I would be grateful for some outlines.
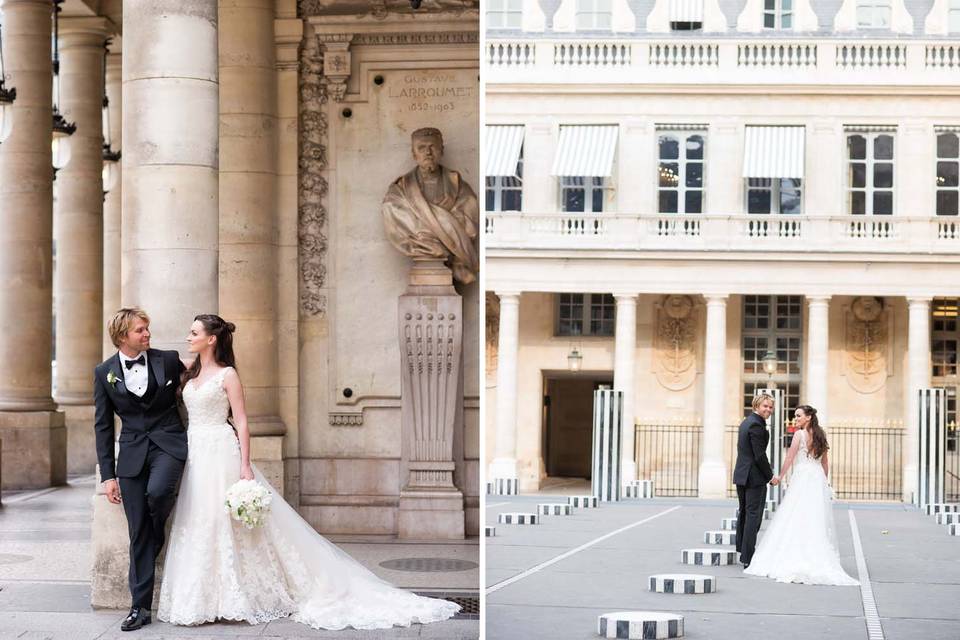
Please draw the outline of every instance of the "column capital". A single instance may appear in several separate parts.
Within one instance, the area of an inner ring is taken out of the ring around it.
[[[810,306],[819,305],[828,305],[832,297],[832,294],[818,294],[814,295],[805,295],[805,299]]]
[[[714,293],[706,294],[702,294],[702,295],[708,305],[725,305],[730,295],[726,293]]]
[[[116,32],[116,27],[105,17],[71,17],[59,19],[58,30],[61,51],[67,50],[71,48],[81,48],[85,47],[102,48],[107,37]]]
[[[907,296],[906,299],[909,306],[928,306],[932,301],[932,296]]]
[[[623,304],[631,303],[636,305],[638,298],[639,294],[635,292],[621,292],[619,293],[614,293],[612,294],[615,300],[618,305]]]
[[[513,302],[518,303],[522,292],[518,291],[508,290],[495,290],[494,293],[499,298],[501,305],[505,302]]]

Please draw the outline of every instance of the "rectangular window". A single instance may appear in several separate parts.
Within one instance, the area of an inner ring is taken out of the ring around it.
[[[932,300],[931,309],[931,359],[932,373],[931,386],[947,388],[947,452],[957,452],[957,390],[960,385],[958,366],[958,350],[960,350],[960,323],[957,316],[960,311],[960,300],[953,298],[941,298]]]
[[[848,162],[847,182],[848,198],[848,213],[855,215],[892,215],[894,196],[894,133],[849,132],[847,136]]]
[[[603,211],[608,184],[606,178],[595,176],[562,176],[560,180],[561,190],[561,207],[563,212],[592,213],[599,213]]]
[[[764,0],[764,28],[775,30],[787,30],[792,29],[792,21],[793,13],[792,4],[793,0]]]
[[[661,131],[658,142],[658,213],[702,213],[704,204],[705,131],[695,131]]]
[[[784,392],[784,420],[788,421],[799,401],[802,378],[802,296],[762,296],[750,295],[743,298],[742,344],[743,416],[749,415],[752,410],[752,401],[757,389],[768,387],[772,383]],[[777,370],[772,376],[765,371],[763,360],[769,350],[777,357]]]
[[[485,0],[487,25],[488,29],[521,29],[522,23],[522,8],[523,0]]]
[[[561,293],[556,295],[557,303],[557,313],[556,336],[613,336],[615,329],[615,301],[612,294],[593,294]]]
[[[612,26],[612,0],[576,0],[576,9],[575,22],[577,30],[610,30]]]
[[[960,202],[960,139],[956,133],[950,132],[937,134],[936,192],[936,215],[958,216],[958,202]]]
[[[871,29],[889,29],[891,24],[891,0],[857,0],[856,16],[858,28]]]
[[[778,213],[787,214],[797,214],[801,212],[802,192],[800,179],[792,178],[747,178],[747,212],[762,214]]]
[[[491,212],[510,211],[522,211],[523,148],[521,147],[516,169],[516,176],[486,176],[486,210]]]

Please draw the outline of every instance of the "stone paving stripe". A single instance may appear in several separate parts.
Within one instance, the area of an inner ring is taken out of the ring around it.
[[[618,534],[638,526],[679,509],[683,505],[677,505],[666,510],[615,530],[552,558],[512,577],[495,584],[487,588],[485,593],[488,595],[527,577],[541,570]]]
[[[3,504],[9,504],[26,501],[38,497],[60,490],[62,487],[58,486],[22,494],[9,498],[3,498]]]
[[[865,619],[869,640],[886,640],[884,635],[872,589],[861,542],[854,510],[848,510],[850,525],[858,570],[858,576],[861,586],[861,594]]]

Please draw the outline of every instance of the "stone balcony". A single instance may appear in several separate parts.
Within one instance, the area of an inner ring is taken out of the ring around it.
[[[795,252],[836,254],[849,253],[901,256],[916,255],[956,255],[960,249],[960,218],[940,217],[821,215],[676,214],[634,214],[526,213],[486,213],[485,220],[486,249],[510,249],[564,251],[597,250],[632,251],[688,251],[709,254],[713,252]]]
[[[487,40],[484,53],[488,84],[645,84],[712,84],[717,85],[769,84],[777,86],[847,86],[851,85],[914,86],[956,85],[956,75],[960,68],[960,44],[957,40],[832,38],[745,38],[688,36],[674,37],[601,38],[577,36],[537,38],[519,36],[515,38],[494,37]]]

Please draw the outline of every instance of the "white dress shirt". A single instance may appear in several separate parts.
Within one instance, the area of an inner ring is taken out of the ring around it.
[[[124,382],[127,389],[138,397],[143,397],[148,387],[147,352],[142,352],[133,358],[129,358],[123,352],[118,352],[123,370]],[[142,354],[145,364],[134,364],[131,368],[127,368],[126,362],[137,360]]]

